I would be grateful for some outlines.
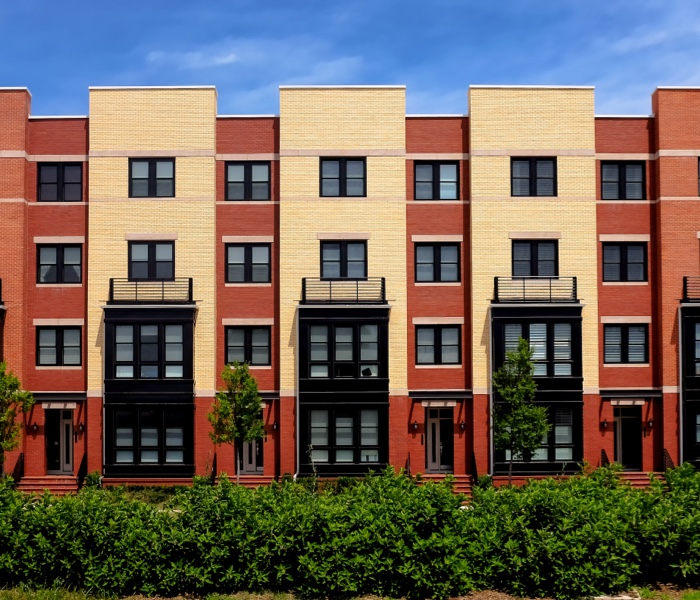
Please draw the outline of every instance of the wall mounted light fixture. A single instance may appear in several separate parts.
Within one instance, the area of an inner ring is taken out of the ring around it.
[[[603,429],[607,429],[608,427],[608,423],[607,419],[604,419],[601,424],[601,426]]]
[[[80,433],[83,433],[85,429],[85,425],[82,423],[81,422],[78,426],[78,429]]]
[[[37,432],[38,431],[38,427],[37,423],[34,423],[32,426],[32,428],[33,432]]]
[[[649,419],[647,423],[647,427],[650,429],[654,428],[653,427],[653,420],[651,419]]]
[[[466,429],[466,425],[465,421],[461,421],[459,425],[460,429],[460,430],[464,431]]]
[[[412,426],[413,430],[416,431],[418,430],[418,425],[417,421],[414,421],[413,425]]]
[[[275,421],[273,424],[273,430],[275,430],[275,432],[278,428],[278,423]]]

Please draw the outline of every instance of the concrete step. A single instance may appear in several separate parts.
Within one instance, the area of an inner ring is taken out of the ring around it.
[[[454,492],[471,496],[473,484],[473,477],[470,475],[456,475],[441,473],[419,473],[418,475],[421,481],[444,481],[447,476],[450,475],[454,481]]]
[[[55,495],[62,495],[77,492],[78,488],[77,478],[74,476],[60,476],[37,476],[36,477],[26,476],[21,479],[18,485],[19,490],[26,493],[35,493],[40,494],[49,491]]]

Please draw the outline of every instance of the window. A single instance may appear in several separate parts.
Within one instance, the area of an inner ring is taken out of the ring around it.
[[[513,241],[512,246],[512,255],[513,259],[512,272],[514,277],[532,277],[539,276],[554,277],[558,275],[558,245],[556,241],[549,240],[547,241]]]
[[[38,201],[47,202],[82,202],[82,163],[38,163]]]
[[[184,328],[182,324],[154,324],[130,325],[115,325],[114,330],[115,348],[114,377],[118,379],[182,379],[185,375]]]
[[[573,461],[575,452],[573,424],[573,411],[570,409],[563,409],[557,408],[553,410],[551,408],[548,413],[550,422],[552,426],[550,433],[542,438],[540,446],[534,450],[531,457],[531,461]],[[506,449],[504,455],[505,461],[509,461],[511,453]],[[517,456],[516,461],[522,460],[522,457]]]
[[[81,264],[81,246],[77,245],[37,245],[37,283],[81,283],[81,277],[82,273]]]
[[[380,363],[379,324],[340,325],[324,325],[309,325],[309,378],[374,378],[379,377]]]
[[[37,331],[37,346],[36,365],[41,366],[81,366],[81,327],[39,327]]]
[[[511,196],[557,196],[556,173],[556,158],[513,158],[511,164]]]
[[[458,282],[460,278],[460,245],[455,243],[435,243],[431,244],[415,244],[415,282]]]
[[[367,252],[366,241],[339,241],[335,242],[321,242],[321,277],[325,279],[364,279],[367,275],[367,262],[366,258]]]
[[[415,200],[455,200],[459,198],[458,164],[454,163],[430,162],[431,163],[415,162]]]
[[[625,364],[648,363],[648,326],[644,325],[604,325],[604,362],[608,364]]]
[[[340,158],[336,159],[321,159],[320,166],[321,175],[320,188],[320,197],[361,197],[366,196],[365,173],[365,159],[359,158]]]
[[[601,165],[602,199],[611,199],[642,200],[646,198],[645,189],[645,162],[617,162],[603,161]]]
[[[267,283],[271,282],[270,273],[270,244],[227,244],[226,249],[226,283]]]
[[[378,409],[363,408],[359,409],[339,407],[334,409],[314,409],[309,411],[309,432],[310,460],[315,463],[356,463],[376,463],[380,461],[380,414]]]
[[[461,326],[417,326],[416,331],[416,364],[461,364]]]
[[[174,280],[174,242],[130,242],[129,247],[129,280]]]
[[[118,410],[114,412],[113,449],[113,462],[118,465],[181,465],[188,460],[192,443],[189,423],[185,412],[169,408],[165,410]]]
[[[253,366],[265,366],[271,364],[270,351],[270,327],[251,327],[226,327],[226,362],[230,364],[234,362],[242,363],[246,362]]]
[[[226,162],[226,200],[233,201],[246,200],[255,201],[270,200],[270,162]]]
[[[646,243],[603,243],[603,281],[647,281],[647,247]]]
[[[505,323],[503,328],[504,334],[504,353],[503,360],[505,360],[505,353],[517,351],[520,337],[529,341],[530,346],[533,351],[532,358],[534,366],[533,376],[538,377],[556,377],[571,376],[573,371],[572,336],[572,323]]]
[[[174,172],[175,164],[174,159],[130,159],[129,165],[130,171],[129,197],[175,197],[175,176]]]

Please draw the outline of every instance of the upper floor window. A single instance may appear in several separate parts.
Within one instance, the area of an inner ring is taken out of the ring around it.
[[[647,243],[603,243],[603,281],[613,282],[614,281],[624,282],[629,281],[647,281]]]
[[[604,325],[604,362],[610,364],[621,364],[648,363],[649,359],[648,352],[648,326],[644,324],[625,324],[621,325]]]
[[[415,245],[415,282],[458,282],[460,278],[460,259],[459,255],[460,245],[456,243],[423,243]]]
[[[511,196],[557,196],[556,163],[556,158],[512,158],[511,165]]]
[[[367,246],[365,241],[335,241],[321,243],[321,277],[327,279],[338,279],[342,278],[353,279],[361,279],[367,277]]]
[[[267,283],[271,281],[270,270],[270,244],[226,244],[226,283]]]
[[[235,201],[241,200],[260,201],[270,199],[270,162],[226,162],[226,200]]]
[[[572,327],[571,323],[506,323],[503,328],[504,334],[504,352],[517,352],[520,337],[528,341],[533,352],[532,359],[534,367],[533,375],[544,377],[572,376],[573,371],[573,346]]]
[[[320,184],[320,197],[361,197],[366,196],[366,164],[364,158],[338,158],[328,159],[322,158],[320,162],[321,179]]]
[[[386,436],[385,429],[384,413],[375,408],[360,408],[349,406],[339,406],[330,408],[316,408],[308,412],[308,428],[307,434],[310,450],[310,460],[320,464],[376,463],[380,461],[382,437]]]
[[[81,245],[37,245],[37,283],[81,283],[82,272],[81,265]]]
[[[270,340],[271,336],[271,332],[270,327],[260,327],[250,326],[248,327],[227,327],[225,332],[226,336],[226,362],[230,364],[234,362],[242,363],[246,362],[253,366],[266,366],[271,364]]]
[[[174,280],[174,242],[130,242],[129,247],[129,264],[128,275],[130,280]]]
[[[553,277],[558,275],[558,246],[557,241],[551,240],[544,241],[534,240],[520,240],[512,242],[512,273],[514,277]]]
[[[38,201],[49,202],[82,202],[82,163],[38,163]]]
[[[175,158],[152,158],[150,159],[129,159],[129,197],[175,197]]]
[[[415,200],[455,200],[459,198],[458,164],[454,162],[415,162]]]
[[[461,326],[416,326],[416,364],[461,364]]]
[[[602,199],[610,199],[641,200],[645,199],[645,163],[640,161],[603,161],[601,165]]]
[[[37,344],[36,365],[41,366],[81,366],[81,327],[38,327],[37,332]]]
[[[143,379],[181,378],[185,376],[184,328],[183,324],[154,324],[130,325],[115,325],[115,347],[114,378]]]
[[[356,378],[379,377],[380,367],[380,343],[379,324],[361,324],[309,325],[309,378]]]

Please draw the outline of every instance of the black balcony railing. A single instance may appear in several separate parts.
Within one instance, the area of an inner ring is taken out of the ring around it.
[[[302,278],[302,304],[386,304],[385,283],[385,278],[368,278],[359,280],[349,279]]]
[[[110,278],[109,304],[193,304],[193,278],[178,278],[171,280],[145,281],[146,280],[133,281],[122,278]]]
[[[685,276],[683,279],[683,302],[700,302],[700,276]]]
[[[538,303],[542,302],[551,303],[558,303],[577,302],[577,277],[494,277],[494,303],[531,302]]]

